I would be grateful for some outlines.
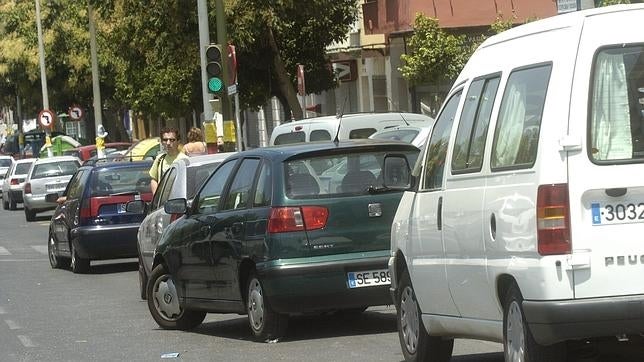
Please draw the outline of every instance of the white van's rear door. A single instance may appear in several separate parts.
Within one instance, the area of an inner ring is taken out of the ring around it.
[[[573,274],[575,298],[582,298],[639,294],[644,293],[644,284],[641,279],[644,274],[644,20],[644,9],[640,8],[587,17],[584,24],[576,64],[569,117],[568,162],[571,234],[573,253],[568,259],[568,272]],[[578,140],[581,150],[575,150],[572,140]]]

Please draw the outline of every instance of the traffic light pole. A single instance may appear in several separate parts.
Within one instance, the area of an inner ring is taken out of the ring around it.
[[[221,45],[222,49],[227,46],[228,42],[226,27],[226,22],[224,6],[224,0],[215,0],[216,12],[216,23],[217,43]],[[224,122],[233,120],[232,115],[233,113],[230,98],[225,91],[221,98],[222,114]],[[229,79],[228,71],[229,73],[227,51],[222,51],[222,79],[225,80],[224,83]],[[241,151],[240,143],[241,141],[236,135],[237,141],[237,151]]]
[[[197,0],[198,12],[199,38],[200,55],[202,87],[202,95],[204,114],[204,121],[208,122],[213,121],[213,111],[210,102],[213,98],[208,89],[207,82],[208,84],[208,76],[206,70],[206,47],[210,44],[210,40],[208,19],[207,0]]]

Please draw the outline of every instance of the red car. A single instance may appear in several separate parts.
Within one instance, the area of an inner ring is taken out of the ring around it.
[[[86,161],[97,154],[95,143],[91,145],[81,146],[67,150],[62,153],[65,155],[70,155],[78,157],[82,161]],[[132,145],[132,143],[126,142],[113,142],[111,143],[105,143],[105,149],[106,153],[117,151],[126,150]]]

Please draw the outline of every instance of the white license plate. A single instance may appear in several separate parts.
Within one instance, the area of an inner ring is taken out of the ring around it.
[[[60,191],[65,189],[66,184],[49,184],[47,185],[46,186],[46,190],[49,191]]]
[[[634,203],[625,202],[623,203],[591,203],[592,221],[592,225],[596,226],[603,225],[644,222],[644,202]]]
[[[386,285],[391,285],[391,277],[389,271],[386,269],[382,269],[380,270],[363,271],[355,272],[351,272],[347,273],[349,288],[371,287],[375,286]]]

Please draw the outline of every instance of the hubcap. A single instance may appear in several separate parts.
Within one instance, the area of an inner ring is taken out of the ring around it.
[[[49,244],[49,253],[50,263],[53,265],[57,264],[56,263],[55,248],[55,244],[53,238],[50,237]]]
[[[525,359],[525,338],[524,327],[521,310],[517,302],[513,301],[510,305],[507,314],[506,347],[508,355],[508,360],[512,361],[523,362]]]
[[[251,326],[256,330],[260,330],[262,328],[264,316],[264,306],[261,285],[257,279],[253,279],[249,285],[248,308],[248,314]]]
[[[153,297],[154,303],[159,315],[168,320],[176,320],[182,313],[178,300],[176,289],[172,279],[170,275],[166,274],[156,280],[153,291]]]
[[[400,332],[402,334],[406,349],[411,354],[415,354],[418,344],[420,323],[419,322],[418,308],[417,303],[413,295],[413,290],[408,286],[402,290],[400,305],[400,320],[401,328]]]

